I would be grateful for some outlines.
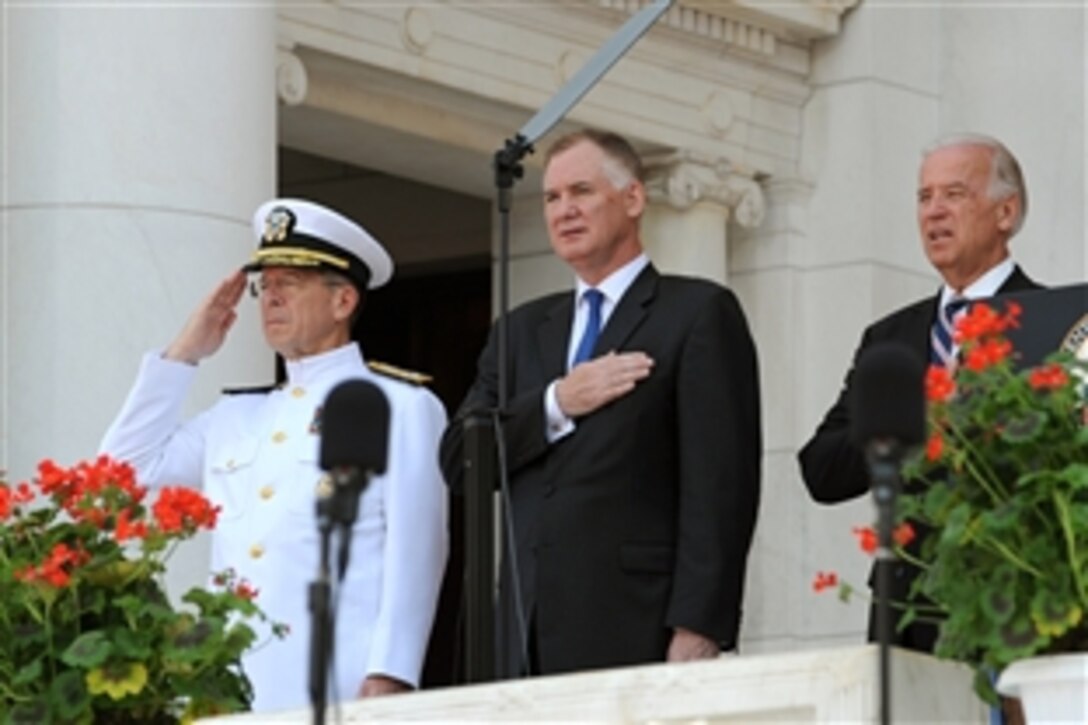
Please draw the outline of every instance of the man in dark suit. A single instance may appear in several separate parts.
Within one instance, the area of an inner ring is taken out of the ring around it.
[[[1010,259],[1009,240],[1021,227],[1027,211],[1027,194],[1021,169],[1016,159],[1001,142],[986,136],[969,134],[944,137],[926,150],[920,172],[917,215],[923,247],[928,259],[944,280],[938,294],[905,307],[866,328],[854,361],[870,346],[894,340],[911,346],[922,358],[936,364],[955,364],[956,346],[940,328],[950,326],[963,303],[957,302],[1039,287]],[[870,481],[863,453],[848,441],[852,369],[836,401],[799,455],[803,479],[812,497],[822,503],[835,503],[868,494]],[[938,631],[932,623],[915,622],[896,634],[894,644],[922,651],[932,651]],[[891,595],[894,601],[905,601],[918,570],[899,561],[893,567]],[[870,638],[876,637],[871,616]],[[916,552],[921,537],[911,545]]]
[[[509,319],[508,401],[505,428],[515,546],[505,552],[501,599],[509,621],[500,669],[508,676],[714,657],[737,646],[746,562],[758,507],[761,449],[758,376],[755,350],[741,307],[732,292],[713,282],[658,274],[642,250],[639,223],[647,202],[639,157],[625,140],[613,134],[585,130],[559,139],[546,154],[544,182],[545,216],[553,251],[575,271],[577,289],[532,301],[511,312]],[[479,361],[479,374],[442,442],[443,468],[451,485],[458,485],[461,474],[461,422],[468,411],[497,405],[497,341],[494,332]],[[520,603],[512,596],[511,581],[519,582]]]

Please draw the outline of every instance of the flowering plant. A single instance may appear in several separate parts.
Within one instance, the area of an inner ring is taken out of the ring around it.
[[[901,540],[896,552],[921,570],[912,588],[912,602],[902,604],[901,627],[916,619],[933,619],[940,625],[935,655],[966,662],[977,668],[976,689],[988,702],[996,700],[988,677],[1018,659],[1042,653],[1088,651],[1088,465],[1088,416],[1083,385],[1088,378],[1088,364],[1067,351],[1053,354],[1041,365],[1019,372],[1014,365],[1016,354],[1004,333],[1019,324],[1020,307],[1011,302],[1002,313],[980,302],[957,322],[955,336],[961,347],[962,362],[954,371],[931,365],[925,378],[928,436],[927,445],[905,464],[903,474],[909,485],[900,500],[901,519],[919,523],[920,546],[907,550]],[[831,573],[820,573],[815,588],[837,587],[847,597],[851,590]]]
[[[190,608],[179,610],[170,605],[159,581],[166,559],[177,543],[215,525],[217,512],[200,493],[184,488],[164,488],[153,505],[144,505],[146,489],[136,484],[132,467],[104,456],[66,470],[47,460],[40,463],[34,483],[0,484],[0,704],[0,723],[172,723],[206,715],[247,709],[252,691],[239,663],[242,652],[253,644],[257,636],[245,620],[264,617],[253,600],[257,592],[230,572],[216,576],[216,591],[193,588],[183,598]]]

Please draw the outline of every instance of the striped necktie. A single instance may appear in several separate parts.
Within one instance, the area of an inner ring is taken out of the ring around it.
[[[958,348],[953,338],[955,323],[965,310],[969,300],[961,298],[954,298],[939,309],[931,330],[930,363],[948,368],[955,367]]]
[[[601,328],[601,307],[604,295],[600,290],[590,288],[583,293],[583,298],[589,305],[589,312],[586,326],[573,358],[572,367],[589,359],[592,355]]]

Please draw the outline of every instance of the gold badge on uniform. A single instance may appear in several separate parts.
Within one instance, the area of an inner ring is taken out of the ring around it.
[[[334,484],[331,477],[328,474],[321,476],[316,487],[315,492],[318,499],[325,499],[331,496],[334,491]]]
[[[291,210],[283,206],[277,206],[270,210],[266,218],[263,240],[269,243],[276,243],[283,242],[291,234],[296,222],[296,217]]]
[[[310,434],[317,435],[321,435],[323,407],[318,405],[315,409],[313,418],[309,425],[308,430]]]

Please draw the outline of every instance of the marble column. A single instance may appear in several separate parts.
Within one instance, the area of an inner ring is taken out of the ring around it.
[[[4,8],[3,195],[0,211],[0,330],[0,464],[13,480],[28,477],[39,459],[51,457],[64,465],[93,455],[105,427],[119,408],[143,351],[167,343],[214,284],[247,258],[254,243],[248,226],[252,209],[275,191],[276,48],[274,7],[23,5]],[[255,305],[244,302],[239,321],[221,353],[209,361],[191,400],[195,408],[209,404],[220,386],[265,381],[273,369],[256,324]]]
[[[748,175],[740,173],[726,160],[708,157],[691,152],[682,151],[648,156],[645,160],[648,194],[650,203],[644,218],[643,239],[647,252],[661,271],[707,278],[725,284],[729,276],[728,251],[728,228],[731,220],[746,229],[759,226],[764,214],[764,198],[759,184]]]

